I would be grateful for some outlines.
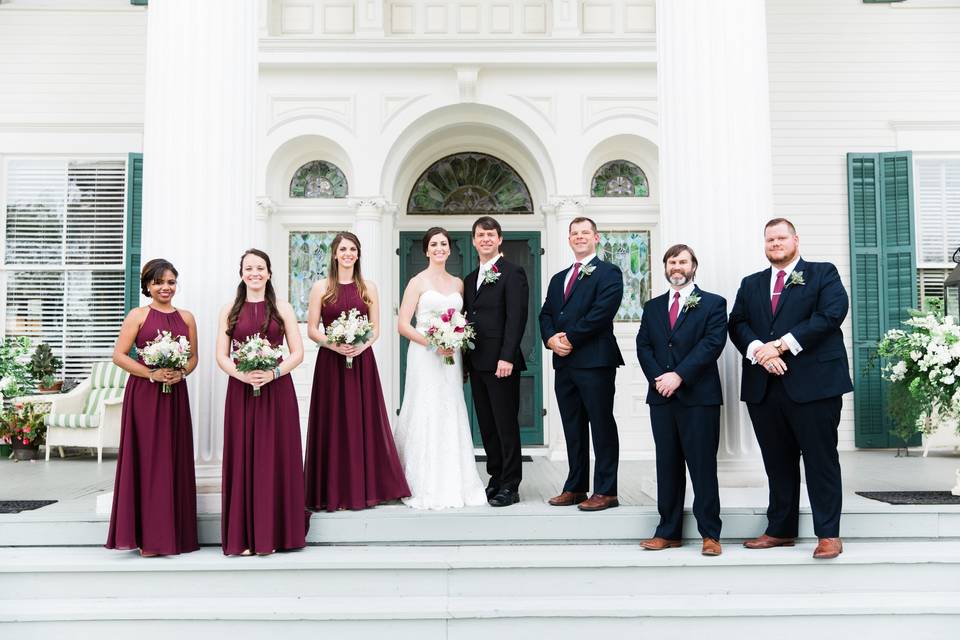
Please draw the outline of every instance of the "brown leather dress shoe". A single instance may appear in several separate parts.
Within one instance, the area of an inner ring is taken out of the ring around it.
[[[756,538],[747,540],[742,545],[749,549],[767,549],[777,547],[790,547],[794,546],[795,538],[777,538],[764,534]]]
[[[582,503],[587,499],[586,493],[565,491],[560,494],[548,500],[548,504],[555,506],[570,506]]]
[[[813,554],[813,558],[818,559],[831,559],[835,558],[843,552],[842,540],[839,538],[819,538],[818,544]]]
[[[707,556],[719,556],[722,552],[722,548],[718,540],[711,538],[703,538],[702,555]]]
[[[643,549],[657,551],[671,548],[676,548],[680,547],[682,543],[681,540],[672,540],[660,537],[656,537],[639,542]]]
[[[619,506],[617,496],[610,496],[594,493],[591,497],[578,505],[578,508],[583,511],[599,511]]]

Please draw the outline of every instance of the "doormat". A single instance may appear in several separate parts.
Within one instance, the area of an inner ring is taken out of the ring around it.
[[[57,502],[57,500],[28,500],[24,501],[0,501],[0,514],[15,514],[24,511],[34,510]]]
[[[485,455],[475,455],[475,462],[487,462],[487,456]],[[532,457],[528,455],[521,455],[521,462],[532,462]]]
[[[960,496],[953,495],[948,491],[857,491],[856,494],[869,499],[885,502],[894,505],[960,505]]]

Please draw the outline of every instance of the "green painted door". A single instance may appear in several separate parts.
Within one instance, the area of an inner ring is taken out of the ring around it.
[[[521,375],[520,412],[521,441],[523,445],[543,445],[543,397],[542,392],[543,360],[538,320],[541,300],[540,279],[540,232],[504,232],[504,241],[501,249],[506,259],[523,267],[526,272],[530,289],[530,296],[527,325],[521,345],[528,369]],[[400,257],[400,286],[402,291],[411,277],[426,267],[427,261],[421,249],[422,232],[401,232],[398,252]],[[469,231],[450,233],[452,242],[451,255],[447,263],[447,271],[462,279],[477,267],[477,256],[472,246]],[[481,444],[469,383],[464,388],[474,442],[477,447]],[[406,356],[408,341],[401,337],[400,367],[402,404],[406,369]]]

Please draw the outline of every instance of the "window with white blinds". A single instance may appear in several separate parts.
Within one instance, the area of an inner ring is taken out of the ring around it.
[[[92,362],[110,358],[115,340],[124,316],[124,285],[126,160],[81,160],[9,159],[6,169],[5,240],[3,262],[5,293],[5,333],[9,336],[25,335],[48,344],[64,363],[61,375],[67,378],[85,378]]]
[[[954,158],[921,158],[916,161],[915,179],[917,262],[919,268],[941,268],[952,267],[951,257],[960,245],[960,157]]]

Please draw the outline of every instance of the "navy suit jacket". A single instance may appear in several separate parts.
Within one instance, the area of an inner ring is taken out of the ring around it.
[[[849,300],[836,268],[832,263],[805,262],[802,258],[794,268],[794,273],[802,272],[804,284],[788,284],[782,292],[775,315],[771,310],[770,278],[773,271],[769,268],[748,276],[742,280],[729,321],[729,334],[734,345],[743,355],[753,339],[765,343],[790,332],[803,349],[796,357],[788,350],[782,357],[788,369],[782,380],[786,393],[795,402],[801,403],[839,396],[854,389],[849,374],[848,358],[840,326],[848,312]],[[741,400],[756,404],[763,400],[770,374],[760,366],[751,364],[744,354],[742,369]]]
[[[557,332],[565,332],[574,350],[567,356],[563,357],[553,354],[553,365],[555,369],[566,367],[581,368],[616,367],[624,364],[613,330],[614,319],[620,306],[623,294],[623,280],[621,271],[617,266],[595,257],[588,265],[596,267],[591,275],[584,274],[574,282],[570,297],[564,302],[564,281],[569,269],[565,269],[553,276],[548,287],[547,295],[539,316],[543,345]]]
[[[650,404],[667,404],[674,398],[685,406],[709,406],[722,404],[722,390],[717,362],[727,341],[727,325],[726,302],[724,298],[694,287],[694,291],[701,299],[695,307],[680,311],[673,329],[669,326],[669,302],[672,290],[647,302],[644,306],[641,323],[636,339],[638,359],[649,384],[646,402]],[[676,372],[683,381],[671,398],[664,397],[655,389],[655,378],[669,371]]]

